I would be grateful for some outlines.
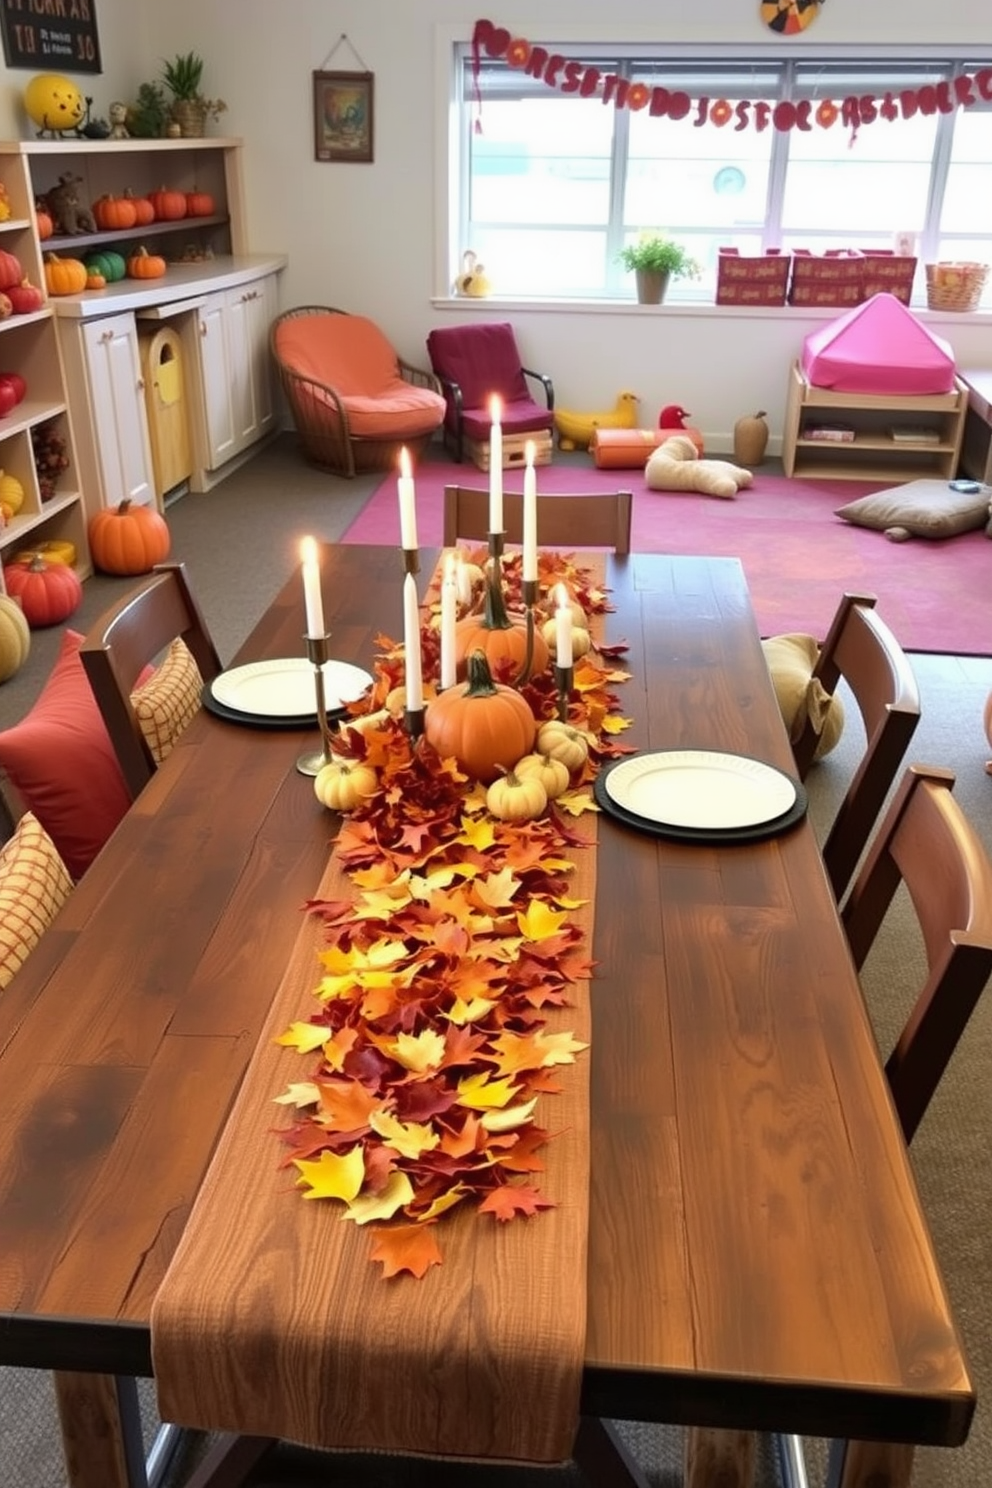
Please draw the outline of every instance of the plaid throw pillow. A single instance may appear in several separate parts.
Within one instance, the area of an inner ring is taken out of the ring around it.
[[[52,921],[71,890],[72,882],[54,844],[32,812],[26,812],[19,822],[12,837],[0,850],[0,990],[6,987]]]
[[[195,660],[182,638],[177,638],[171,644],[162,662],[147,681],[132,693],[131,700],[143,734],[157,764],[161,764],[171,751],[178,739],[200,708],[203,680]]]

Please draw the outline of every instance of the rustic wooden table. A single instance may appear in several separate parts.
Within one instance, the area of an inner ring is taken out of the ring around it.
[[[589,1316],[582,1407],[590,1421],[615,1418],[690,1424],[689,1482],[701,1482],[719,1459],[728,1485],[748,1482],[751,1430],[784,1430],[879,1443],[847,1454],[844,1485],[907,1485],[912,1452],[885,1443],[961,1443],[976,1403],[966,1363],[815,838],[808,821],[766,842],[725,846],[665,841],[603,818],[599,838],[594,952]],[[320,878],[332,825],[293,764],[310,735],[234,727],[203,712],[139,799],[0,1004],[0,1362],[57,1370],[72,1488],[136,1488],[144,1470],[121,1413],[122,1378],[150,1373],[149,1311],[298,932],[298,909]],[[740,566],[735,561],[636,556],[607,562],[616,612],[607,617],[607,640],[629,642],[623,711],[634,720],[626,740],[642,748],[710,748],[743,753],[788,770],[792,759],[768,678]],[[335,655],[371,665],[377,631],[401,635],[401,559],[388,548],[330,547],[323,552],[325,605]],[[301,652],[302,588],[294,575],[243,649],[240,660]]]

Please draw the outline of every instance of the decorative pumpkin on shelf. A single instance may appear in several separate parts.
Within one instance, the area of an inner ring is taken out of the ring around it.
[[[25,495],[22,481],[0,469],[0,508],[8,519],[18,514],[23,506]]]
[[[88,254],[85,260],[86,272],[102,275],[109,284],[125,279],[127,271],[126,259],[119,252],[108,250],[104,250],[94,253]]]
[[[45,297],[40,287],[31,283],[29,279],[25,278],[18,284],[8,287],[5,292],[11,304],[13,312],[17,314],[30,314],[42,309],[45,304]]]
[[[103,290],[107,284],[106,278],[101,274],[88,271],[85,286],[86,291]]]
[[[137,211],[133,200],[108,194],[94,202],[92,208],[93,215],[98,227],[106,231],[128,230],[136,225]]]
[[[8,295],[4,293],[0,292],[0,320],[4,320],[10,317],[14,312],[14,307]]]
[[[196,190],[186,193],[187,215],[194,217],[204,217],[214,215],[216,210],[213,196],[208,192]]]
[[[162,256],[155,254],[149,254],[148,249],[142,246],[132,256],[127,259],[127,276],[136,279],[151,279],[161,277],[166,273],[166,260]]]
[[[28,625],[32,628],[42,628],[59,624],[73,614],[82,600],[82,584],[75,570],[65,564],[49,562],[37,555],[30,562],[5,564],[3,572],[7,593],[20,601]]]
[[[89,546],[94,564],[101,572],[120,575],[137,575],[146,573],[168,556],[171,545],[171,537],[167,523],[155,509],[123,499],[117,506],[100,511],[91,518],[88,529]]]
[[[180,220],[186,217],[188,212],[186,196],[183,192],[169,189],[163,186],[149,196],[156,218],[163,221]]]
[[[453,757],[468,776],[488,785],[532,749],[536,732],[536,722],[529,706],[521,694],[513,688],[494,682],[484,652],[476,648],[467,660],[467,684],[449,687],[429,703],[425,712],[425,738],[442,757]]]
[[[23,400],[27,391],[27,383],[23,376],[16,372],[0,372],[0,387],[7,387],[13,393],[15,406]]]
[[[458,677],[465,677],[468,655],[477,649],[482,651],[490,664],[509,658],[519,670],[525,665],[528,641],[525,615],[509,616],[498,580],[490,575],[486,581],[485,604],[482,614],[469,613],[457,621],[455,632],[455,652]],[[547,669],[550,658],[547,644],[539,630],[534,630],[530,675],[539,674]]]
[[[31,641],[30,628],[19,603],[8,595],[0,594],[0,683],[8,680],[20,670],[29,656]]]
[[[124,192],[124,198],[134,206],[135,212],[135,225],[141,227],[146,226],[155,221],[155,209],[153,204],[146,196],[136,196],[129,186]]]
[[[0,291],[9,292],[10,288],[20,284],[24,276],[22,267],[18,258],[13,253],[0,249]]]
[[[44,241],[51,237],[54,231],[54,225],[52,217],[46,208],[38,206],[35,210],[35,221],[39,240]]]
[[[68,257],[62,258],[52,252],[45,257],[45,276],[48,293],[54,297],[79,293],[85,288],[87,271],[82,261]]]

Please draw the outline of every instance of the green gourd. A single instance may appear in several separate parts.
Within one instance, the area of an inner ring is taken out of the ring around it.
[[[126,278],[126,261],[121,254],[108,250],[102,250],[86,256],[85,265],[88,273],[102,275],[109,284]]]

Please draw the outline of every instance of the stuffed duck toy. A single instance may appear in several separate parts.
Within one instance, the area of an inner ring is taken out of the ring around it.
[[[701,431],[696,427],[687,425],[686,420],[692,416],[678,404],[671,404],[662,408],[659,416],[658,425],[659,429],[669,430],[674,434],[683,434],[690,438],[695,446],[698,455],[702,457],[704,450],[703,437]]]

